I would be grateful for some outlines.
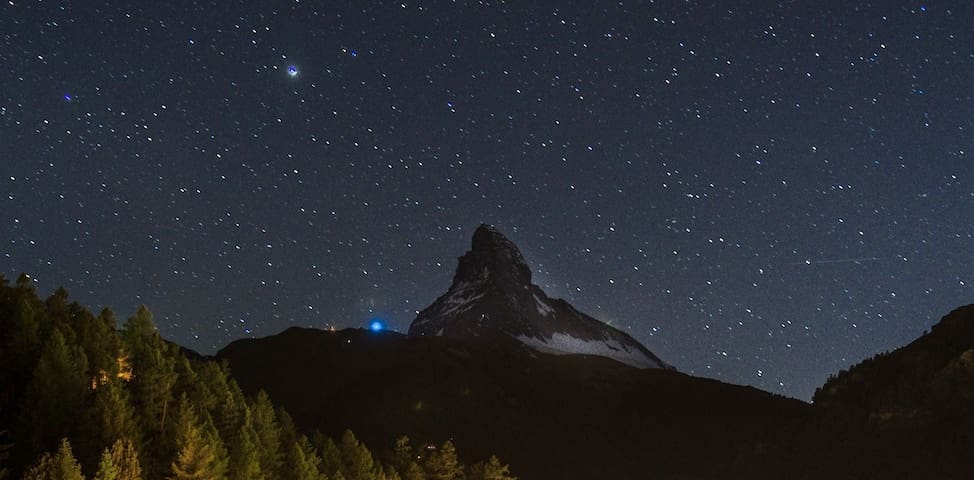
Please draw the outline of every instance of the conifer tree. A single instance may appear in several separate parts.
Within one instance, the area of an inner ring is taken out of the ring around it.
[[[337,472],[340,472],[343,467],[342,462],[342,455],[334,440],[317,432],[315,435],[315,439],[314,443],[317,447],[320,453],[321,461],[320,471],[330,477],[334,477]]]
[[[23,480],[84,480],[80,466],[74,456],[68,440],[65,438],[61,440],[60,445],[56,454],[52,456],[48,453],[43,454],[38,463],[29,469]]]
[[[403,468],[401,476],[403,480],[426,480],[427,478],[425,471],[422,468],[417,462],[412,460]]]
[[[135,394],[135,403],[144,420],[143,425],[144,429],[150,432],[160,432],[164,430],[169,409],[172,402],[172,389],[176,381],[175,362],[168,354],[168,349],[152,322],[152,315],[144,305],[139,307],[135,315],[128,319],[123,330],[123,337],[126,349],[132,357],[133,371],[132,387]]]
[[[96,317],[87,310],[79,307],[73,312],[72,327],[77,334],[77,342],[83,349],[88,360],[88,377],[98,380],[116,377],[119,372],[118,360],[121,353],[121,343],[116,331],[117,326],[113,312],[106,308]]]
[[[457,457],[455,447],[451,441],[447,440],[442,447],[428,456],[424,465],[427,475],[430,480],[453,480],[462,479],[464,476],[463,468]]]
[[[374,478],[375,474],[375,461],[370,451],[355,436],[351,430],[345,430],[340,441],[339,448],[341,454],[343,467],[342,471],[347,479],[352,480],[370,480]]]
[[[216,413],[219,418],[215,418],[220,429],[221,435],[224,433],[223,428],[220,424],[222,420],[222,415],[219,411],[222,404],[227,398],[229,392],[228,381],[226,373],[223,367],[219,363],[212,361],[206,361],[194,366],[197,375],[201,396],[196,401],[198,408]]]
[[[89,423],[91,428],[86,435],[94,445],[109,445],[120,439],[124,439],[134,443],[139,443],[141,438],[135,414],[129,401],[127,392],[123,387],[120,380],[116,378],[110,378],[107,382],[97,387],[94,393],[93,403],[88,412],[90,418]]]
[[[266,392],[260,390],[251,410],[251,416],[254,430],[257,436],[257,447],[261,468],[266,479],[275,480],[280,478],[283,456],[281,448],[281,430],[276,417],[276,412]]]
[[[481,462],[471,467],[466,480],[517,480],[517,478],[511,475],[508,466],[501,463],[496,456],[492,455],[487,462]]]
[[[249,416],[239,430],[230,446],[229,480],[260,480],[265,478],[260,461],[258,447],[257,435],[253,428]]]
[[[118,469],[118,480],[142,480],[142,465],[139,461],[139,454],[135,449],[135,445],[132,441],[119,438],[112,446],[112,461]]]
[[[15,307],[10,324],[10,329],[7,335],[7,341],[4,349],[7,353],[3,356],[8,369],[14,369],[13,373],[24,368],[29,371],[36,353],[41,347],[41,326],[36,298],[34,290],[22,288],[17,290],[14,294]]]
[[[402,480],[398,472],[394,467],[390,466],[383,467],[378,468],[375,476],[376,480]]]
[[[280,431],[280,442],[282,446],[288,446],[299,441],[300,435],[292,418],[288,412],[282,408],[278,407],[276,413]]]
[[[72,307],[68,302],[69,294],[63,286],[57,288],[54,293],[44,300],[44,307],[46,311],[48,323],[54,328],[60,329],[68,343],[76,343],[76,334],[71,327]]]
[[[210,431],[200,420],[194,408],[185,395],[181,399],[178,411],[176,427],[176,457],[171,464],[171,473],[170,480],[224,480],[226,471],[226,462],[222,445],[215,433],[215,428]]]
[[[23,426],[24,431],[30,432],[30,445],[34,451],[45,451],[54,447],[58,439],[70,434],[82,416],[89,387],[85,372],[87,363],[84,353],[76,346],[67,344],[60,330],[55,330],[47,342],[26,391],[21,409]]]
[[[227,377],[226,389],[220,393],[222,397],[215,411],[215,422],[221,437],[230,444],[234,443],[241,427],[244,423],[249,422],[250,411],[245,396],[235,381],[231,378]]]
[[[305,438],[304,444],[300,441],[293,442],[288,452],[285,464],[286,466],[284,478],[288,480],[319,480],[323,477],[319,471],[320,458],[319,460],[310,445]]]
[[[94,480],[119,480],[119,472],[117,467],[114,463],[110,451],[106,448],[104,452],[102,453]]]
[[[166,344],[167,356],[171,359],[175,375],[172,390],[180,394],[184,393],[188,395],[191,402],[199,412],[210,411],[207,407],[213,403],[209,398],[209,394],[208,390],[202,383],[198,375],[193,366],[187,357],[183,355],[178,346],[174,344]]]
[[[118,473],[116,480],[142,480],[142,470],[140,460],[134,444],[130,439],[120,438],[114,442],[110,451],[112,462]]]
[[[393,448],[391,460],[394,467],[400,471],[404,471],[410,462],[414,462],[415,460],[409,437],[404,435],[397,439]]]

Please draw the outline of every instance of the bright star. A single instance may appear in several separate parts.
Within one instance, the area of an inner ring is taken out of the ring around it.
[[[297,76],[299,72],[297,67],[293,65],[289,65],[287,68],[287,72],[288,76],[293,78]]]
[[[374,332],[378,332],[384,330],[384,325],[380,320],[376,319],[371,322],[369,326],[369,329]]]

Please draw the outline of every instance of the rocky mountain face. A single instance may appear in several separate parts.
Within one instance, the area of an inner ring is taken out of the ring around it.
[[[448,291],[418,315],[409,328],[409,336],[442,336],[475,340],[495,338],[499,335],[513,338],[534,349],[546,353],[599,355],[639,368],[672,368],[629,335],[577,310],[564,300],[549,298],[531,279],[532,273],[518,248],[500,232],[490,226],[482,225],[474,232],[471,249],[461,257],[452,283]]]

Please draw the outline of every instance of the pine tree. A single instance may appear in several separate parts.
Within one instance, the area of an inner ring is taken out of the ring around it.
[[[102,454],[94,480],[119,480],[119,472],[117,466],[115,465],[110,451],[106,448]]]
[[[257,444],[257,435],[249,419],[250,414],[235,436],[230,448],[229,480],[260,480],[265,478],[259,458],[260,454]]]
[[[184,394],[179,405],[176,427],[176,457],[171,464],[172,475],[169,480],[221,480],[225,478],[226,467],[225,454],[221,455],[223,448],[215,434],[215,429],[210,432],[206,425],[201,422],[194,408]]]
[[[275,410],[266,392],[260,390],[251,410],[251,416],[254,430],[257,436],[257,447],[261,468],[266,479],[275,480],[279,478],[282,467],[283,456],[281,448],[281,430],[277,420]]]
[[[320,458],[318,459],[311,445],[304,438],[304,442],[298,441],[293,443],[288,452],[285,463],[286,467],[284,478],[291,480],[319,480],[323,477],[319,471]]]
[[[347,479],[352,480],[370,480],[374,478],[375,474],[375,461],[370,451],[355,437],[354,433],[349,430],[345,430],[339,444],[339,449],[341,452],[343,466],[342,471]]]
[[[89,386],[85,372],[87,363],[84,353],[76,346],[67,344],[64,337],[59,330],[55,330],[47,342],[26,391],[21,409],[22,413],[23,430],[30,432],[30,445],[34,451],[44,451],[52,449],[59,438],[71,435],[83,413]]]
[[[467,476],[467,480],[517,480],[517,478],[510,475],[509,467],[502,464],[496,456],[492,455],[487,462],[481,462],[470,468],[470,472]]]
[[[215,419],[222,435],[224,433],[223,428],[220,424],[223,415],[219,412],[223,402],[226,400],[229,393],[228,381],[227,376],[221,364],[213,361],[207,361],[195,365],[201,396],[195,400],[198,408],[215,413],[220,417]]]
[[[402,480],[427,480],[426,474],[422,467],[415,461],[410,461],[404,468],[402,471]]]
[[[277,408],[277,418],[281,433],[280,438],[280,442],[282,446],[288,446],[298,441],[300,436],[296,426],[292,418],[288,412],[282,408]]]
[[[83,349],[88,360],[88,377],[100,381],[118,376],[119,371],[118,359],[121,353],[121,342],[116,332],[117,326],[113,312],[106,308],[96,317],[85,309],[79,307],[73,314],[72,326],[77,335],[77,342]]]
[[[329,437],[324,436],[317,432],[313,443],[317,446],[320,454],[321,460],[320,472],[330,477],[334,477],[336,473],[340,472],[343,467],[342,462],[342,455],[340,450],[333,440]]]
[[[80,466],[75,458],[71,449],[69,441],[66,438],[61,440],[59,448],[56,454],[52,456],[48,453],[43,454],[36,465],[30,468],[24,478],[24,480],[84,480]]]
[[[71,325],[72,313],[72,307],[68,300],[69,298],[68,292],[63,286],[57,288],[48,298],[44,300],[44,306],[48,318],[48,322],[53,328],[60,329],[63,335],[65,335],[67,342],[73,344],[77,343],[76,335]]]
[[[92,428],[86,435],[96,445],[109,445],[120,439],[124,439],[139,444],[141,437],[136,419],[126,391],[118,378],[110,378],[107,382],[101,385],[95,390],[93,404],[88,411],[90,418],[89,423]]]
[[[249,407],[247,403],[246,398],[236,382],[230,377],[226,366],[222,366],[221,369],[227,377],[226,384],[226,389],[221,393],[222,397],[215,411],[216,422],[221,438],[225,439],[231,445],[236,441],[236,437],[241,427],[245,422],[249,422]]]
[[[389,466],[384,469],[383,473],[384,477],[384,480],[402,480],[402,479],[395,468],[391,466]]]
[[[464,475],[463,468],[458,460],[455,448],[452,441],[447,440],[442,447],[427,457],[425,464],[425,470],[430,480],[452,480],[463,479]]]
[[[191,402],[199,412],[210,411],[207,406],[212,404],[208,391],[201,381],[193,366],[187,357],[183,355],[178,346],[174,344],[166,344],[167,357],[171,359],[175,376],[172,389],[173,392],[185,393],[189,398]]]
[[[118,473],[116,480],[142,480],[142,470],[138,454],[132,441],[128,439],[120,438],[114,442],[110,452],[113,464],[116,468]]]
[[[392,453],[392,464],[395,468],[396,477],[400,477],[403,480],[426,480],[425,473],[418,463],[419,457],[411,446],[409,437],[404,435],[395,441]],[[391,478],[391,475],[386,475]]]
[[[410,462],[414,462],[415,460],[412,447],[410,443],[410,439],[405,435],[397,439],[394,445],[391,460],[394,467],[400,471],[404,471]]]
[[[5,359],[7,363],[6,368],[21,370],[26,368],[29,372],[32,363],[32,359],[36,357],[36,353],[41,347],[41,327],[36,296],[33,289],[20,288],[14,294],[15,307],[10,324],[11,329],[6,336],[7,341]]]
[[[152,315],[144,305],[137,310],[136,314],[128,319],[123,330],[123,338],[127,352],[131,355],[133,370],[133,378],[131,382],[137,408],[143,418],[143,429],[148,432],[159,433],[164,431],[167,418],[172,401],[172,389],[176,381],[175,362],[169,355],[168,349],[152,322]]]

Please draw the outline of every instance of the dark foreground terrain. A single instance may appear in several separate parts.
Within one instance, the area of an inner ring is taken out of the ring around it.
[[[813,405],[750,388],[731,385],[660,369],[636,369],[602,357],[544,355],[513,341],[468,342],[440,337],[408,338],[397,334],[350,330],[331,332],[293,328],[270,338],[235,341],[217,355],[227,361],[245,392],[264,389],[291,412],[299,425],[333,434],[349,427],[373,443],[404,433],[431,444],[454,438],[474,458],[496,451],[522,479],[661,478],[948,478],[970,478],[974,462],[969,453],[974,445],[974,311],[973,305],[952,312],[929,333],[904,348],[878,356],[833,377],[816,395]]]
[[[226,359],[245,392],[263,389],[288,409],[299,425],[332,433],[350,428],[371,444],[401,434],[437,444],[448,438],[468,448],[467,456],[478,457],[494,452],[511,463],[512,470],[524,479],[661,478],[715,478],[730,472],[740,475],[779,471],[804,460],[796,432],[804,430],[814,412],[810,405],[750,388],[731,385],[660,369],[638,369],[596,356],[555,356],[533,352],[517,342],[471,343],[440,337],[407,338],[397,334],[350,330],[331,332],[293,328],[275,337],[235,342],[220,352],[217,358]]]

